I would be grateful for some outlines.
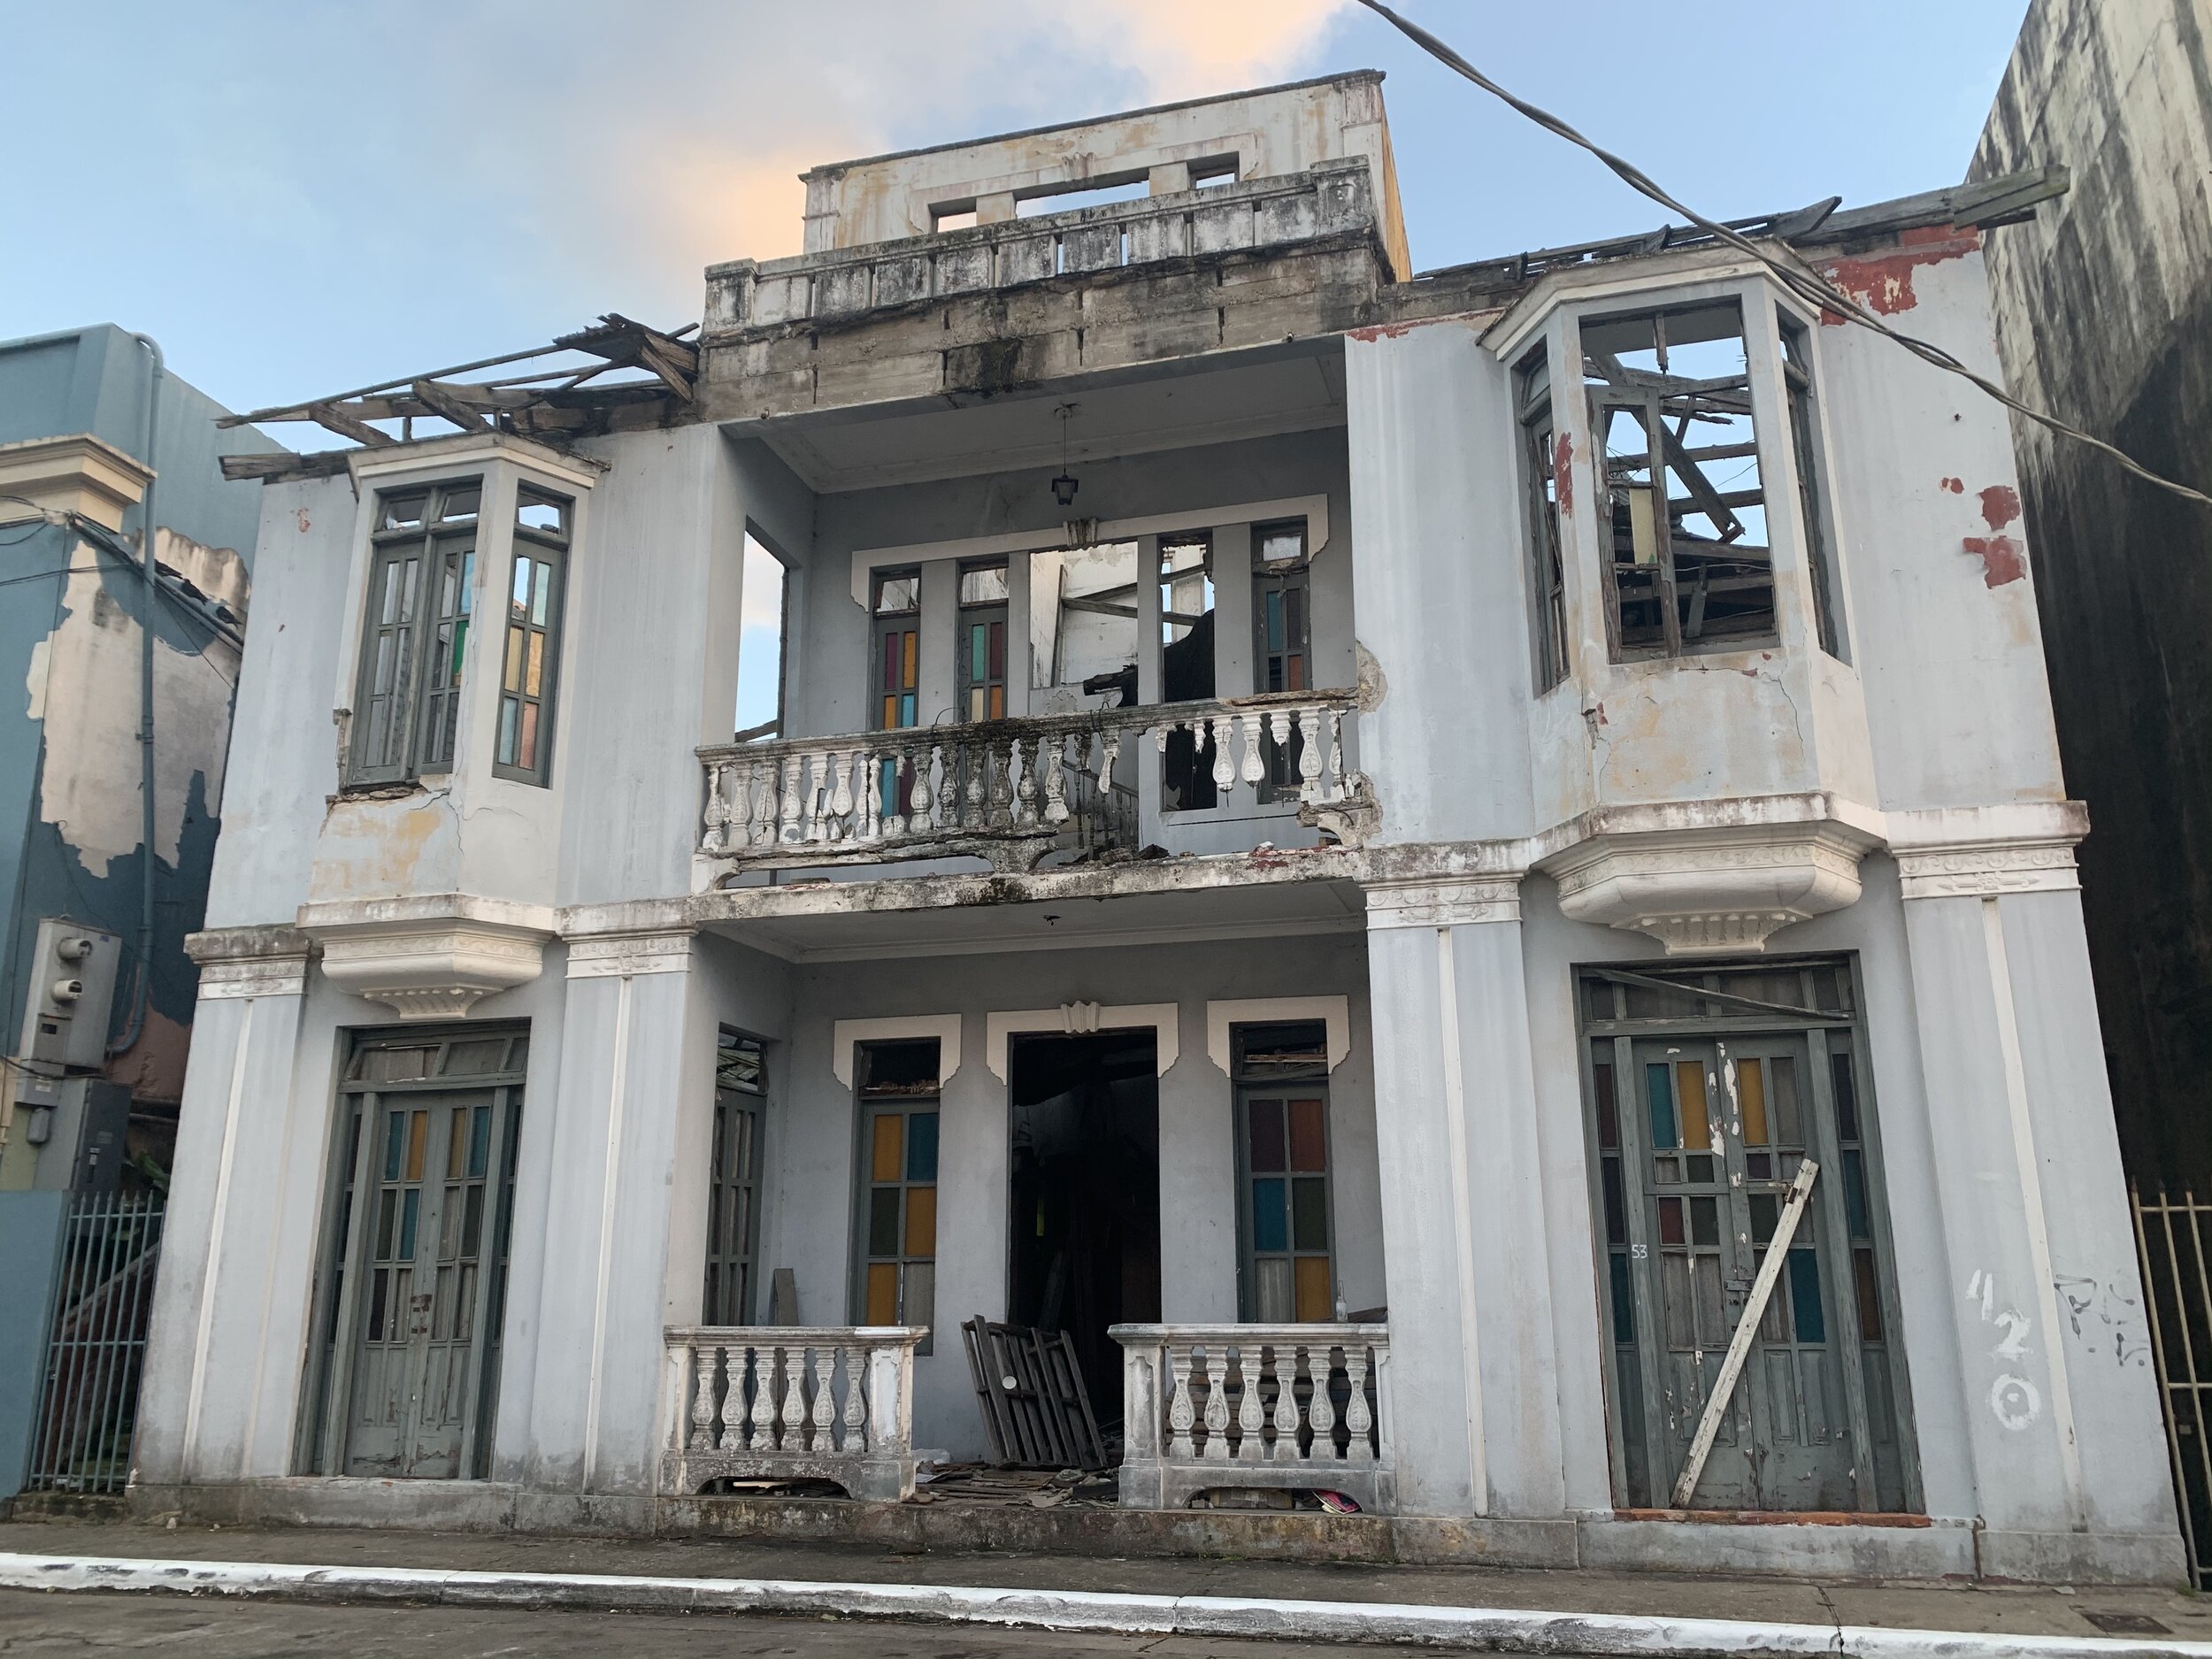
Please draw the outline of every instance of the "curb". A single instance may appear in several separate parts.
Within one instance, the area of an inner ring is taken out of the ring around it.
[[[538,1573],[0,1554],[0,1588],[213,1594],[312,1602],[408,1601],[464,1607],[553,1607],[599,1611],[827,1616],[1048,1629],[1071,1632],[1228,1637],[1450,1647],[1537,1655],[1585,1655],[1594,1659],[1829,1659],[1844,1653],[1855,1659],[2212,1659],[2212,1642],[2139,1641],[1415,1605],[810,1581]]]

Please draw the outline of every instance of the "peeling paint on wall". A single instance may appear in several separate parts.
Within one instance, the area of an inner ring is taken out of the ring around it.
[[[1914,273],[1919,267],[1964,257],[1982,246],[1978,232],[1960,232],[1947,227],[1935,227],[1902,232],[1898,238],[1901,252],[1869,257],[1841,257],[1822,263],[1819,268],[1837,288],[1879,316],[1895,315],[1914,309],[1917,303],[1913,285]],[[1824,311],[1823,322],[1839,326],[1847,319],[1838,312]]]

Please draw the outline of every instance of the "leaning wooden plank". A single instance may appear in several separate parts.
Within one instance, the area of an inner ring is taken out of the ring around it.
[[[987,1364],[988,1339],[987,1321],[979,1316],[964,1323],[961,1331],[993,1463],[1002,1463],[1009,1462],[1007,1435],[999,1401],[999,1378]]]
[[[367,424],[351,413],[329,403],[318,403],[310,406],[307,412],[310,419],[328,429],[370,447],[395,445],[398,441],[390,435]]]
[[[1087,1443],[1088,1455],[1080,1466],[1097,1471],[1107,1467],[1102,1440],[1081,1369],[1070,1337],[1063,1332],[1061,1339],[1080,1422]]]
[[[435,414],[467,432],[489,430],[494,423],[461,395],[461,388],[430,380],[418,380],[411,384],[414,396]]]
[[[1782,1268],[1818,1171],[1818,1164],[1809,1157],[1799,1167],[1744,1310],[1737,1325],[1671,1496],[1676,1509],[1687,1509]]]

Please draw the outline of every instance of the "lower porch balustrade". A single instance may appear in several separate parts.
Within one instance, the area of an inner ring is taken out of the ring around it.
[[[956,855],[982,856],[1004,871],[1030,870],[1057,851],[1079,857],[1138,851],[1159,829],[1158,772],[1166,760],[1218,806],[1276,807],[1340,837],[1371,798],[1365,776],[1346,768],[1347,725],[1356,706],[1354,691],[1266,694],[1227,702],[1193,702],[699,749],[705,787],[699,854],[739,868],[768,868],[896,862]],[[1152,767],[1152,787],[1139,773]]]
[[[665,1331],[669,1434],[662,1456],[660,1490],[664,1496],[694,1496],[720,1479],[815,1479],[834,1482],[852,1498],[896,1502],[912,1494],[916,1478],[911,1423],[915,1349],[929,1333],[922,1326],[877,1327],[678,1327]]]
[[[1381,1324],[1178,1325],[1116,1325],[1109,1333],[1124,1348],[1125,1455],[1118,1482],[1123,1507],[1181,1509],[1201,1492],[1236,1488],[1308,1489],[1341,1493],[1371,1513],[1395,1512],[1396,1475],[1390,1399],[1388,1325]]]

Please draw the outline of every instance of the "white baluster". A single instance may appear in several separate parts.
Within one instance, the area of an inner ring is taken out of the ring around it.
[[[1242,741],[1241,776],[1246,784],[1256,787],[1264,779],[1266,770],[1261,749],[1261,735],[1263,715],[1256,711],[1243,713],[1239,717]]]
[[[1013,757],[1011,742],[1002,744],[995,741],[984,746],[984,753],[991,771],[988,825],[992,829],[1008,829],[1013,826]]]
[[[877,794],[886,797],[881,811],[880,832],[886,839],[895,839],[906,833],[906,818],[898,810],[902,784],[911,767],[911,745],[902,743],[895,751],[882,757],[872,772],[871,788]]]
[[[1043,750],[1043,739],[1032,739],[1025,753],[1020,739],[1015,738],[1010,743],[1010,757],[1020,771],[1016,792],[1015,822],[1018,827],[1033,827],[1037,822],[1039,792],[1036,774],[1038,760]]]
[[[813,1394],[809,1449],[819,1456],[831,1452],[833,1430],[837,1419],[836,1405],[832,1388],[836,1354],[834,1348],[821,1346],[812,1349]]]
[[[1230,1349],[1230,1356],[1237,1369],[1240,1393],[1238,1417],[1240,1440],[1235,1453],[1240,1462],[1258,1462],[1262,1455],[1262,1431],[1264,1420],[1261,1402],[1262,1347],[1255,1345]]]
[[[1039,740],[1036,753],[1042,770],[1045,798],[1043,815],[1045,821],[1056,827],[1066,822],[1070,813],[1065,801],[1064,752],[1065,739],[1062,737],[1047,749],[1042,739]]]
[[[721,764],[709,764],[710,792],[704,809],[704,830],[700,845],[702,852],[718,855],[726,849],[731,810],[724,791],[728,768]]]
[[[748,844],[757,846],[772,844],[775,841],[776,796],[770,767],[761,760],[754,760],[748,764],[745,789],[745,827]]]
[[[1273,1415],[1275,1435],[1270,1455],[1272,1461],[1295,1461],[1298,1456],[1297,1435],[1301,1418],[1295,1398],[1296,1353],[1286,1344],[1272,1344],[1273,1371],[1277,1389]]]
[[[1226,1367],[1219,1350],[1196,1350],[1205,1353],[1204,1372],[1209,1386],[1203,1419],[1209,1434],[1202,1455],[1206,1461],[1227,1460],[1229,1454],[1226,1431],[1229,1421],[1226,1384]]]
[[[1236,772],[1230,749],[1230,737],[1233,725],[1225,717],[1216,716],[1204,722],[1214,753],[1211,772],[1216,787],[1217,803],[1226,804],[1228,793],[1235,781]]]
[[[1192,1435],[1194,1415],[1189,1384],[1188,1360],[1171,1342],[1165,1351],[1171,1380],[1169,1415],[1170,1441],[1167,1454],[1170,1461],[1191,1461],[1194,1455]]]
[[[1333,1350],[1325,1342],[1307,1351],[1315,1357],[1310,1370],[1314,1382],[1308,1417],[1313,1431],[1310,1455],[1316,1460],[1336,1458],[1333,1435],[1336,1416],[1329,1388]]]
[[[961,769],[964,776],[956,823],[958,827],[973,830],[985,826],[987,794],[985,775],[986,747],[972,741],[959,745]]]
[[[864,1414],[866,1369],[865,1350],[858,1346],[844,1348],[846,1387],[839,1440],[839,1451],[856,1455],[867,1450]]]
[[[749,1424],[748,1449],[757,1454],[773,1449],[775,1348],[764,1347],[748,1347],[745,1351],[749,1365],[753,1391]]]
[[[921,757],[915,766],[908,825],[910,833],[926,833],[933,827],[933,807],[942,812],[941,799],[934,780],[939,768],[940,748],[933,742],[923,745]]]
[[[710,1429],[715,1419],[714,1388],[715,1348],[695,1342],[687,1345],[690,1359],[696,1371],[696,1392],[690,1415],[695,1426],[690,1440],[690,1449],[700,1452],[713,1449],[715,1442]]]
[[[787,755],[780,760],[782,795],[779,838],[784,843],[795,844],[804,840],[803,757],[798,755]]]
[[[1349,1434],[1348,1456],[1352,1462],[1373,1462],[1376,1455],[1369,1439],[1374,1420],[1366,1399],[1365,1385],[1368,1370],[1368,1351],[1363,1342],[1348,1341],[1345,1349],[1349,1393],[1345,1420]]]
[[[1326,800],[1332,802],[1342,800],[1346,794],[1341,737],[1342,712],[1331,710],[1329,716],[1330,738],[1327,767],[1328,780]]]
[[[832,835],[849,836],[851,833],[849,820],[855,804],[850,776],[851,767],[849,763],[858,758],[858,750],[849,756],[842,751],[833,751],[828,759],[832,771],[832,785],[828,805],[833,822]]]
[[[879,783],[883,756],[872,747],[856,750],[855,760],[855,798],[857,839],[872,842],[880,836],[882,793]]]
[[[785,1387],[780,1418],[780,1449],[787,1455],[803,1450],[807,1410],[803,1386],[805,1350],[802,1346],[778,1349]]]
[[[1300,799],[1304,803],[1317,803],[1324,799],[1318,781],[1324,764],[1319,740],[1320,711],[1315,708],[1299,710],[1297,717],[1301,741],[1297,768],[1301,779]]]
[[[1282,757],[1286,767],[1288,760],[1288,745],[1293,718],[1292,710],[1277,709],[1269,714],[1265,723],[1266,728],[1271,738],[1275,753]]]

